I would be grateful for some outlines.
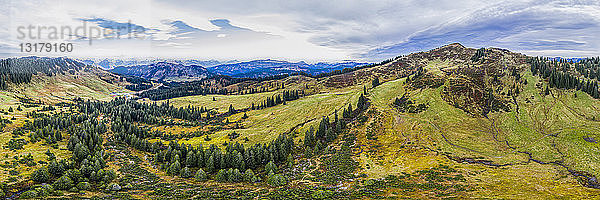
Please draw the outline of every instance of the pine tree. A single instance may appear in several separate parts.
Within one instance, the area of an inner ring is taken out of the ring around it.
[[[219,170],[215,178],[217,181],[222,182],[227,182],[228,180],[228,176],[227,171],[228,170],[223,169]]]
[[[254,172],[250,169],[248,169],[244,172],[243,177],[243,181],[248,182],[253,182],[254,177],[255,179],[255,175]]]
[[[378,78],[379,77],[375,77],[372,81],[372,87],[374,88],[380,85],[380,82]],[[366,92],[365,93],[366,95]]]
[[[365,109],[367,99],[366,101],[366,99],[362,93],[358,100],[357,104],[357,108],[363,110],[361,109]]]
[[[196,156],[192,150],[191,152],[187,153],[186,160],[186,166],[189,167],[195,167],[197,163],[196,158]]]
[[[205,172],[200,168],[200,170],[199,168],[195,175],[195,180],[199,181],[203,181],[207,180],[207,176]]]
[[[214,157],[211,155],[206,163],[206,167],[208,172],[211,173],[209,172],[214,172],[216,168],[215,165]]]
[[[314,144],[314,136],[312,131],[308,131],[305,133],[304,142],[304,146],[309,147],[313,146]]]
[[[232,104],[230,104],[229,109],[229,114],[231,114],[231,115],[236,113],[236,111],[234,107],[233,108]]]
[[[270,161],[269,162],[265,167],[265,172],[268,173],[277,173],[277,167],[272,160]]]
[[[236,168],[237,169],[233,169],[233,173],[231,174],[230,175],[231,178],[230,179],[231,182],[239,182],[243,181],[243,177],[240,171]]]
[[[48,166],[48,171],[51,175],[56,177],[57,176],[61,176],[63,174],[64,170],[64,168],[61,163],[60,163],[55,160],[53,160]]]
[[[180,166],[179,160],[176,160],[175,162],[170,165],[167,172],[169,173],[167,174],[173,175],[177,175],[179,174],[181,169],[181,164]]]
[[[181,170],[179,175],[181,176],[179,177],[185,178],[189,178],[193,176],[193,175],[189,168],[187,167],[186,167]]]

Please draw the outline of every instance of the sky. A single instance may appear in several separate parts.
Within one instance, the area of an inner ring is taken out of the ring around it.
[[[0,57],[9,57],[30,55],[49,56],[64,56],[80,58],[174,58],[213,60],[235,60],[276,59],[294,61],[340,61],[349,60],[375,62],[401,55],[430,49],[455,42],[474,48],[487,47],[503,48],[533,56],[587,57],[600,55],[600,0],[536,0],[512,1],[438,0],[348,0],[344,1],[302,0],[209,0],[190,1],[186,0],[111,0],[93,1],[67,0],[0,0]],[[25,52],[30,44],[45,42],[43,52]],[[60,52],[61,45],[72,44],[71,52]]]

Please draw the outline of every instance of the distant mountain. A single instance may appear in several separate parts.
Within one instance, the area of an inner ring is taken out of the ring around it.
[[[130,66],[145,65],[149,65],[154,63],[163,62],[175,63],[185,65],[197,65],[209,67],[218,65],[223,64],[227,64],[237,62],[236,60],[230,61],[204,60],[188,59],[183,60],[175,59],[169,59],[147,58],[140,59],[138,58],[129,58],[123,59],[107,58],[102,59],[84,59],[79,61],[91,65],[95,65],[101,67],[102,69],[109,70],[117,67]]]
[[[341,70],[345,68],[351,68],[364,65],[369,63],[346,62],[340,63],[323,63],[309,64],[302,61],[300,62],[292,62],[273,60],[267,59],[269,60],[258,60],[229,64],[224,64],[211,67],[207,69],[214,74],[226,75],[239,78],[252,78],[300,72],[304,72],[310,74],[317,74],[329,72],[336,70]]]
[[[119,74],[139,77],[144,78],[149,80],[164,81],[188,81],[199,80],[214,75],[203,67],[199,65],[185,65],[180,63],[162,62],[153,63],[145,65],[125,66],[120,66],[112,69],[111,72]]]

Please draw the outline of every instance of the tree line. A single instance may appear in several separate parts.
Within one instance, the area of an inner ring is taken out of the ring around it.
[[[186,107],[175,107],[167,101],[159,104],[154,102],[150,103],[141,103],[134,100],[120,97],[107,102],[76,99],[79,103],[76,105],[80,113],[102,113],[106,114],[113,119],[121,119],[126,121],[141,122],[151,125],[154,124],[165,124],[165,117],[169,117],[197,122],[203,119],[210,119],[210,110],[203,107],[196,107],[189,105]],[[207,113],[206,117],[201,116],[203,113]]]
[[[86,64],[67,58],[51,58],[29,57],[24,57],[20,58],[9,58],[0,60],[0,89],[6,89],[9,83],[17,84],[24,83],[28,83],[31,81],[33,74],[42,73],[48,76],[52,76],[58,74],[62,74],[69,73],[74,74],[74,72],[79,71],[86,67]]]
[[[592,63],[598,62],[593,60],[591,61],[582,60],[574,65],[575,70],[572,69],[572,64],[564,60],[551,60],[547,58],[536,57],[529,60],[530,64],[530,68],[534,76],[538,76],[544,79],[547,79],[549,86],[553,88],[566,89],[574,89],[582,91],[588,94],[594,98],[600,98],[600,94],[598,84],[599,77],[595,74],[598,67],[599,66]],[[572,71],[585,72],[579,76]],[[548,88],[544,91],[548,94]],[[581,64],[586,63],[588,64]]]
[[[287,101],[292,101],[298,99],[305,94],[303,90],[284,90],[282,94],[278,94],[272,97],[268,97],[263,101],[257,104],[253,103],[251,104],[250,109],[253,110],[263,109],[281,104],[285,105]]]

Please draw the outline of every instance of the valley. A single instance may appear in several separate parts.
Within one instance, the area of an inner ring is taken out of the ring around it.
[[[24,58],[2,61],[0,68],[0,129],[1,197],[11,199],[24,198],[177,199],[436,199],[555,199],[600,198],[600,153],[600,105],[598,85],[600,81],[600,63],[598,58],[589,58],[576,61],[535,57],[498,48],[470,48],[454,43],[430,50],[400,56],[374,64],[352,63],[316,68],[305,63],[283,63],[287,70],[257,67],[260,63],[227,63],[206,68],[174,63],[157,63],[128,67],[117,67],[109,71],[68,58]]]

